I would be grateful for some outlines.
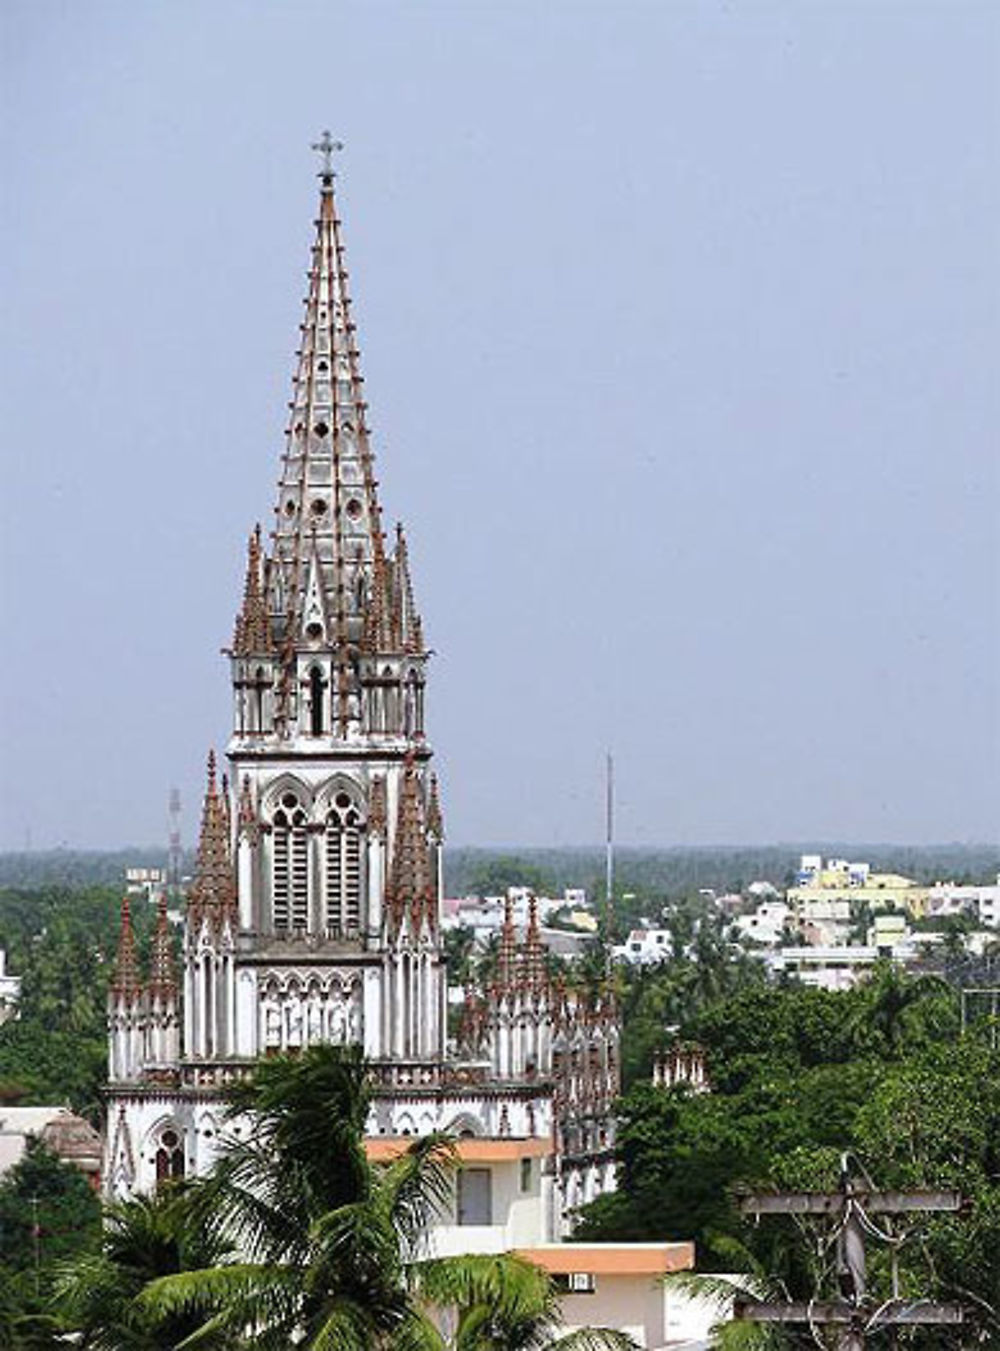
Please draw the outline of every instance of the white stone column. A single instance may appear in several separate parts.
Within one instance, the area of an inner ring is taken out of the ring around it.
[[[362,1043],[365,1056],[370,1059],[379,1057],[382,1053],[383,1041],[381,1023],[381,983],[379,970],[369,968],[364,971],[362,1018]]]
[[[189,1056],[195,1053],[196,1047],[196,1008],[197,1002],[195,977],[190,956],[185,956],[183,970],[183,1052]]]

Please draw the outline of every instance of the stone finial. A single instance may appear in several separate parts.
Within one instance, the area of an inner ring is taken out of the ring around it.
[[[444,838],[443,819],[440,802],[438,780],[436,774],[431,773],[430,778],[427,811],[427,827],[429,835],[439,844]]]

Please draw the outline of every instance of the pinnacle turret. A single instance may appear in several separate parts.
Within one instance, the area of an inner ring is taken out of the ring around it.
[[[188,899],[189,921],[197,922],[205,916],[216,922],[234,915],[236,907],[236,892],[230,848],[227,804],[217,788],[214,751],[209,751],[207,767],[207,785],[204,803],[195,877]]]
[[[157,922],[152,941],[150,965],[149,993],[151,998],[169,999],[177,994],[177,984],[172,941],[167,913],[167,897],[161,894],[158,904]]]
[[[413,754],[407,757],[400,793],[392,863],[387,899],[391,928],[398,932],[408,911],[413,933],[419,932],[422,919],[426,918],[432,929],[436,923],[436,895],[430,863],[422,793]]]
[[[268,654],[273,650],[266,605],[263,592],[261,535],[259,523],[249,537],[247,567],[242,609],[237,617],[232,651],[240,655]]]
[[[115,963],[110,989],[117,995],[125,998],[126,1002],[139,996],[142,990],[142,982],[130,912],[130,901],[127,895],[122,898],[120,916],[120,930]]]

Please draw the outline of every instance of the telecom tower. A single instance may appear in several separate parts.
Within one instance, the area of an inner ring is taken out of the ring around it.
[[[169,834],[167,880],[167,890],[169,898],[173,901],[178,900],[180,895],[182,854],[180,821],[181,803],[180,793],[177,787],[171,787],[168,800]]]

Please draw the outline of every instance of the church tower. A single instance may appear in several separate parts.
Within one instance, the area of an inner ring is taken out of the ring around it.
[[[210,752],[195,875],[187,894],[177,980],[165,902],[159,913],[147,984],[143,982],[127,904],[109,1001],[109,1068],[106,1191],[117,1197],[149,1189],[158,1179],[203,1172],[212,1164],[221,1117],[220,1094],[259,1057],[329,1042],[361,1045],[374,1077],[370,1134],[397,1137],[444,1129],[463,1136],[551,1142],[546,1188],[556,1189],[557,1156],[567,1158],[563,1193],[575,1201],[569,1175],[588,1177],[590,1194],[609,1184],[610,1136],[586,1123],[604,1118],[617,1084],[611,1007],[568,1002],[549,981],[535,911],[522,950],[507,917],[499,978],[483,1002],[470,999],[462,1045],[448,1047],[441,911],[443,822],[424,719],[428,650],[412,584],[407,541],[401,525],[387,539],[382,520],[331,160],[335,144],[324,133],[317,220],[272,526],[249,533],[243,594],[227,654],[232,688],[232,725],[222,774]],[[552,1072],[560,1065],[579,1090],[559,1089]],[[565,1129],[554,1115],[560,1104],[575,1123]],[[553,1189],[551,1216],[561,1208]]]
[[[187,1030],[207,1055],[250,1057],[324,1041],[359,1041],[371,1060],[441,1062],[445,1049],[445,995],[440,936],[440,826],[423,718],[428,653],[411,583],[406,538],[398,525],[390,547],[383,528],[330,154],[334,146],[324,138],[319,211],[272,529],[265,541],[258,526],[249,537],[243,599],[229,652],[233,694],[233,724],[229,747],[236,886],[221,858],[229,834],[211,774],[186,955]]]

